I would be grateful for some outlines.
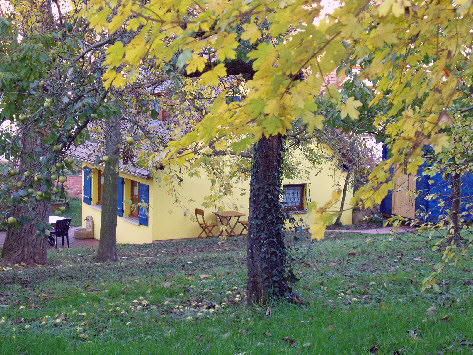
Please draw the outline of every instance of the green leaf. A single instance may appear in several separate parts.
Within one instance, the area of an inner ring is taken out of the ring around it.
[[[178,56],[177,65],[179,68],[183,68],[192,57],[192,53],[191,50],[187,49],[186,49]]]
[[[232,143],[232,149],[237,153],[248,150],[251,145],[253,144],[254,140],[252,137],[245,137],[245,138],[237,142]]]

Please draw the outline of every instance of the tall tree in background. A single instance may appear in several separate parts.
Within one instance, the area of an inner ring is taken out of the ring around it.
[[[117,210],[118,194],[118,183],[119,175],[118,168],[120,156],[120,148],[122,141],[121,136],[120,113],[116,112],[109,117],[105,122],[104,135],[104,144],[105,160],[101,218],[101,224],[99,246],[96,259],[101,262],[117,260],[116,243]]]
[[[15,177],[12,184],[3,186],[1,192],[9,198],[11,207],[7,235],[2,251],[2,263],[46,264],[46,237],[49,229],[48,219],[50,200],[55,193],[65,194],[61,184],[65,181],[64,170],[71,167],[71,159],[64,159],[69,147],[79,139],[82,131],[92,119],[100,113],[100,107],[107,93],[101,84],[103,70],[100,61],[92,55],[95,47],[80,47],[96,41],[96,36],[91,34],[83,20],[74,21],[59,10],[55,17],[50,0],[26,3],[12,3],[14,19],[0,18],[2,37],[0,59],[0,71],[1,117],[2,123],[10,123],[15,128],[3,131],[0,151],[10,163],[10,170],[3,172]]]

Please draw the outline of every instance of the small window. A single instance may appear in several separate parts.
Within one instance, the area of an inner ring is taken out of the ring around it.
[[[104,178],[103,174],[101,170],[98,170],[98,200],[97,204],[100,205],[102,205],[103,187],[104,182]]]
[[[139,210],[139,182],[135,181],[132,180],[130,185],[131,187],[131,191],[130,195],[131,199],[130,213],[130,217],[138,218]]]
[[[155,100],[152,104],[152,110],[155,112],[151,114],[153,118],[157,118],[158,120],[163,121],[167,120],[168,116],[168,112],[164,109],[164,105],[159,100]]]
[[[296,185],[283,185],[283,198],[282,202],[283,206],[286,211],[304,211],[304,196],[305,184],[298,184]]]
[[[229,95],[227,96],[226,97],[226,103],[228,104],[232,102],[240,102],[241,100],[241,96],[239,95]]]

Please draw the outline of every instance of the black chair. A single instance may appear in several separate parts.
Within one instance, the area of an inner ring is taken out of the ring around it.
[[[62,237],[62,245],[64,248],[64,238],[66,238],[67,242],[67,246],[69,249],[69,241],[68,232],[70,227],[71,219],[61,219],[63,220],[59,220],[55,223],[55,227],[54,230],[50,234],[51,237],[55,238],[55,247],[57,248],[58,243],[57,240],[60,237]]]

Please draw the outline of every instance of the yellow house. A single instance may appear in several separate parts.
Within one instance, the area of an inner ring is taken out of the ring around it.
[[[157,240],[161,240],[185,238],[195,238],[200,234],[201,229],[194,217],[195,208],[201,208],[205,197],[210,193],[211,181],[204,177],[186,177],[179,186],[181,196],[185,196],[186,200],[179,204],[175,202],[175,197],[168,193],[169,187],[162,182],[161,176],[164,172],[158,170],[158,176],[151,177],[147,170],[129,166],[120,166],[117,211],[118,218],[117,225],[117,243],[150,243]],[[329,200],[333,189],[337,187],[343,186],[346,174],[335,168],[332,163],[326,162],[317,173],[309,173],[303,177],[283,181],[283,204],[286,210],[297,218],[301,218],[307,223],[311,223],[307,208],[309,202],[316,202],[320,205]],[[95,224],[94,236],[97,240],[100,234],[101,214],[101,198],[103,178],[102,174],[103,168],[95,164],[93,160],[80,153],[74,155],[83,161],[83,188],[82,217],[92,216]],[[224,197],[214,209],[204,208],[207,222],[217,223],[216,217],[212,212],[216,211],[218,207],[231,210],[236,210],[246,215],[241,219],[246,221],[248,216],[249,180],[240,186],[246,189],[247,193],[242,195],[236,194]],[[341,220],[343,224],[351,224],[352,214],[350,210],[343,213]],[[309,161],[300,161],[301,166],[309,164]],[[350,191],[347,201],[351,199],[352,194]],[[82,151],[88,151],[86,146]]]

